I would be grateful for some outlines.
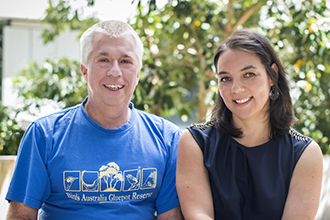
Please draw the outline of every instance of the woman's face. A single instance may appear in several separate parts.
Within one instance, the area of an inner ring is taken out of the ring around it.
[[[218,89],[223,100],[228,109],[232,112],[234,123],[237,125],[244,121],[251,120],[264,120],[266,115],[268,119],[268,110],[270,101],[269,96],[270,88],[273,84],[272,80],[269,77],[264,66],[261,62],[257,55],[243,51],[237,50],[227,50],[220,55],[217,65]]]

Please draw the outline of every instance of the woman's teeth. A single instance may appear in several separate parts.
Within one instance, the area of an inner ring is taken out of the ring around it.
[[[236,103],[241,104],[242,104],[250,100],[252,98],[250,97],[248,98],[239,100],[235,100]]]

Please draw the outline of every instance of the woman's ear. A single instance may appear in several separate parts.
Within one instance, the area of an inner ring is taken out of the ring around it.
[[[271,65],[271,68],[273,68],[278,76],[278,67],[276,63],[274,63]]]
[[[271,67],[276,73],[276,81],[278,78],[278,67],[276,63],[273,63],[271,66]],[[270,78],[271,82],[271,86],[275,85],[274,84],[274,83]]]

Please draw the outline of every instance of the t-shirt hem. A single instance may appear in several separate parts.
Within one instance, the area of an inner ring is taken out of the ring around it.
[[[157,213],[160,214],[161,214],[170,210],[179,206],[179,201],[177,200],[169,203],[165,203],[167,204],[159,207],[157,207]]]
[[[8,201],[14,201],[22,203],[25,205],[38,209],[41,207],[41,202],[38,201],[34,199],[29,198],[25,196],[17,195],[13,193],[7,193],[7,196],[4,198]]]

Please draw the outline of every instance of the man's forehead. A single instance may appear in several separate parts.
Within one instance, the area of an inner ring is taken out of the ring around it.
[[[118,35],[110,35],[105,33],[99,32],[95,34],[94,33],[93,40],[93,41],[97,41],[96,42],[102,39],[116,39],[114,40],[121,39],[125,39],[130,38],[130,40],[134,41],[134,36],[129,32],[125,32]]]
[[[126,58],[124,57],[131,58],[129,57],[134,58],[136,54],[133,52],[128,52],[126,51],[122,53],[121,52],[120,56]],[[97,52],[97,55],[104,56],[109,56],[113,54],[113,53],[107,51],[101,50]]]

